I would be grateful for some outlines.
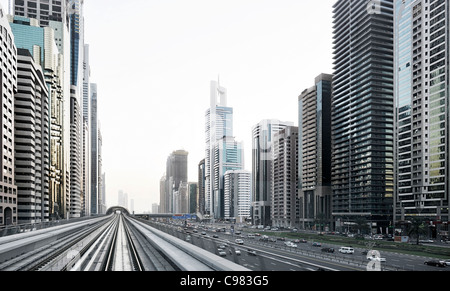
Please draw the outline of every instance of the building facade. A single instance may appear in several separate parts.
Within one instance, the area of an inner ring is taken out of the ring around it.
[[[332,75],[326,74],[322,74],[315,78],[315,85],[303,91],[299,98],[299,157],[298,161],[300,212],[300,227],[307,229],[312,229],[320,220],[320,224],[325,223],[328,227],[332,226],[331,208],[332,204],[331,163],[331,109],[332,87]]]
[[[233,222],[240,223],[244,223],[246,220],[251,218],[251,172],[243,170],[230,170],[224,173],[224,219]]]
[[[270,208],[272,203],[271,201],[273,190],[272,180],[273,182],[272,166],[274,158],[273,151],[274,135],[279,131],[288,126],[293,126],[293,122],[284,122],[277,120],[263,120],[254,126],[252,130],[252,216],[253,224],[257,225],[272,226]]]
[[[392,220],[394,187],[394,163],[393,148],[394,144],[393,95],[393,0],[365,1],[338,0],[334,6],[334,68],[332,110],[332,139],[333,151],[332,160],[333,210],[336,226],[340,228],[359,219],[365,219],[371,222],[374,230],[386,232]],[[374,3],[377,7],[370,9]]]
[[[300,218],[298,192],[297,188],[299,181],[298,166],[299,153],[298,148],[299,138],[298,134],[299,128],[292,125],[282,129],[274,134],[272,171],[272,186],[271,209],[270,207],[271,215],[272,225],[278,227],[298,227]]]
[[[227,91],[225,87],[220,86],[219,82],[211,81],[210,88],[210,105],[205,114],[205,200],[205,214],[211,218],[217,218],[222,216],[223,212],[222,210],[218,213],[221,201],[223,197],[223,193],[218,192],[221,187],[223,180],[223,171],[219,176],[220,166],[215,164],[218,162],[217,149],[221,144],[219,141],[224,138],[233,137],[233,108],[227,106]]]
[[[448,237],[449,197],[449,149],[448,144],[450,137],[448,120],[449,108],[449,1],[434,1],[410,0],[400,1],[396,0],[394,8],[395,50],[395,60],[394,64],[395,72],[395,117],[396,133],[395,153],[396,159],[395,166],[395,202],[394,206],[395,222],[402,222],[411,216],[418,216],[430,221],[433,237]]]
[[[3,152],[1,162],[2,170],[0,176],[0,226],[17,225],[18,221],[18,210],[17,206],[18,200],[18,190],[15,181],[15,158],[14,131],[14,95],[17,91],[17,50],[14,41],[14,36],[7,19],[6,12],[0,4],[0,47],[1,51],[0,58],[0,66],[2,73],[0,76],[0,91],[2,110],[1,128],[2,138],[0,142]]]
[[[36,63],[29,50],[20,48],[18,50],[18,90],[14,97],[14,117],[15,121],[14,130],[15,156],[15,178],[18,189],[18,220],[19,224],[37,223],[44,222],[49,220],[49,143],[50,132],[49,127],[50,122],[49,117],[49,95],[42,67]],[[38,58],[40,53],[34,57]]]

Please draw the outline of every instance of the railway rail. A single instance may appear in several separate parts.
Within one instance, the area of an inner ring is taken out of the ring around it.
[[[0,238],[0,271],[247,271],[249,270],[222,258],[151,227],[122,213],[118,212],[108,216],[96,218],[88,221],[65,225],[63,226]]]

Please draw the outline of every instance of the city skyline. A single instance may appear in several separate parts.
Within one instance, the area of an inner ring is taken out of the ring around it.
[[[197,165],[204,157],[204,110],[208,107],[210,81],[220,79],[220,84],[228,89],[228,104],[235,109],[234,119],[236,139],[244,142],[246,171],[251,169],[251,127],[264,119],[279,119],[297,123],[297,99],[303,89],[310,85],[311,74],[332,73],[332,7],[335,1],[300,1],[296,0],[272,1],[199,1],[111,1],[97,0],[84,2],[85,28],[85,41],[90,47],[91,82],[98,84],[99,114],[103,138],[103,170],[106,174],[107,205],[111,206],[116,203],[118,190],[126,191],[136,202],[136,211],[150,210],[152,203],[159,203],[159,181],[165,170],[165,159],[172,151],[182,149],[189,151],[188,172],[190,181],[197,181]],[[1,4],[7,9],[9,1],[1,0]],[[115,84],[130,84],[130,86],[115,86]]]

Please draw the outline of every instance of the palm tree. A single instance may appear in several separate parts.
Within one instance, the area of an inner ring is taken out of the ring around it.
[[[410,221],[409,222],[409,226],[407,230],[408,237],[409,236],[416,236],[416,243],[418,246],[419,242],[419,239],[421,234],[426,234],[427,232],[427,230],[424,222],[425,222],[423,218],[416,217],[412,217]]]
[[[362,235],[363,234],[368,233],[366,232],[370,230],[367,219],[363,217],[358,217],[355,221],[355,227],[358,231],[358,234]]]

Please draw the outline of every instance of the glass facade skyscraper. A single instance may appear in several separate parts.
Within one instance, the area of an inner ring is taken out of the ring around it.
[[[332,80],[333,76],[328,74],[322,74],[315,78],[315,85],[303,91],[299,98],[299,156],[298,160],[299,182],[300,216],[300,223],[302,228],[311,228],[316,223],[318,218],[325,219],[328,225],[332,225],[331,210],[332,191],[331,178],[331,110],[332,88]]]
[[[365,218],[380,228],[388,227],[392,219],[394,187],[394,162],[393,151],[394,141],[393,114],[394,110],[393,101],[393,0],[376,1],[376,10],[369,9],[375,1],[366,1],[338,0],[334,6],[334,69],[332,111],[332,142],[333,146],[332,167],[333,199],[333,214],[338,228],[348,221],[353,221],[359,218]]]
[[[449,206],[449,133],[448,129],[449,101],[449,2],[441,0],[428,1],[422,0],[396,0],[394,8],[395,19],[395,83],[396,169],[395,221],[403,221],[409,216],[421,216],[441,226],[440,222],[448,222]],[[435,229],[434,237],[441,231],[448,235],[448,229]]]

